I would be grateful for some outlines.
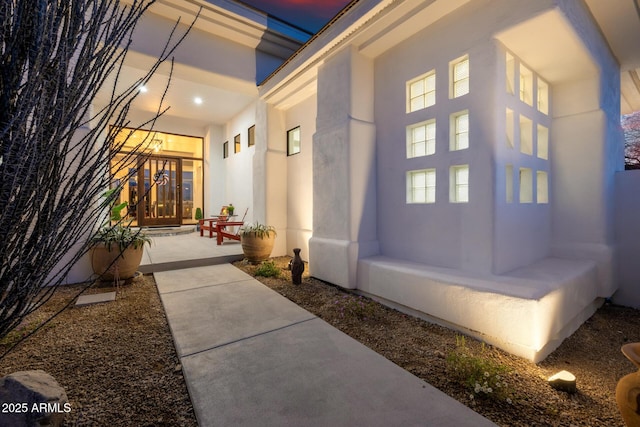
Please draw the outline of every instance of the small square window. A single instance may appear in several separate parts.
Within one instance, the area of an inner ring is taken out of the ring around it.
[[[300,153],[300,126],[287,131],[287,155],[289,156]]]
[[[436,169],[426,169],[426,170],[407,171],[406,183],[407,181],[407,189],[406,200],[408,204],[417,203],[435,203],[436,191]]]
[[[450,121],[450,151],[460,150],[469,148],[469,116],[468,111],[463,111],[452,115]]]
[[[254,146],[255,144],[255,125],[254,125],[248,128],[248,147]]]
[[[436,124],[434,119],[430,121],[407,127],[407,158],[411,158],[432,155],[435,153],[436,145]]]
[[[469,82],[470,76],[469,59],[467,55],[452,62],[450,66],[451,68],[451,97],[456,98],[469,93]]]
[[[467,203],[469,200],[469,165],[460,165],[450,167],[450,201],[454,203]]]
[[[533,193],[532,170],[529,168],[520,168],[519,173],[519,199],[520,203],[533,203]]]
[[[533,155],[533,124],[531,120],[521,114],[520,117],[519,123],[520,129],[520,151],[525,154]]]
[[[435,104],[436,100],[435,96],[436,92],[436,78],[435,71],[431,71],[431,72],[407,83],[407,112],[412,112],[429,107]]]
[[[543,159],[548,159],[549,132],[547,127],[538,124],[537,129],[537,157]]]
[[[548,177],[547,172],[543,171],[538,171],[537,174],[537,184],[536,182],[537,188],[537,203],[542,204],[546,204],[549,202],[548,193]]]
[[[229,147],[229,142],[227,141],[223,143],[223,158],[228,158],[229,154],[228,145]]]
[[[240,134],[239,134],[234,137],[234,153],[239,153],[241,150],[241,139]]]

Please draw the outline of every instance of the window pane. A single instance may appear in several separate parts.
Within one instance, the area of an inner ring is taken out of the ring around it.
[[[454,81],[459,81],[463,79],[468,78],[469,74],[469,61],[470,60],[466,59],[462,61],[461,61],[454,65]]]
[[[414,111],[425,108],[424,101],[424,96],[420,96],[411,100],[411,111]]]
[[[420,142],[424,142],[426,139],[426,127],[424,126],[419,126],[413,129],[413,142],[415,143]]]
[[[468,183],[468,168],[464,167],[462,168],[457,168],[456,171],[456,184],[459,185],[467,185]]]
[[[426,77],[425,80],[425,92],[430,92],[435,91],[435,74],[433,74],[431,75]]]
[[[290,155],[296,154],[300,152],[300,126],[291,130],[287,134],[288,143],[287,150],[287,154]]]
[[[416,157],[421,156],[425,156],[426,154],[426,146],[424,142],[420,142],[422,143],[417,143],[413,145],[414,149],[413,152],[413,156]]]
[[[424,94],[425,93],[424,84],[424,80],[418,80],[410,85],[410,97],[413,98]]]

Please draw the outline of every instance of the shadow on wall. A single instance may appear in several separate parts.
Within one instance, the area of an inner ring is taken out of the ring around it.
[[[255,50],[256,56],[256,83],[259,85],[282,64],[294,54],[312,35],[306,31],[286,23],[274,17],[267,16],[267,31],[265,31]]]

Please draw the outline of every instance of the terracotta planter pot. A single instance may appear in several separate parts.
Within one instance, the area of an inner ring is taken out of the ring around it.
[[[141,262],[144,251],[144,246],[135,249],[131,246],[124,251],[121,257],[119,249],[115,246],[110,250],[103,244],[98,244],[93,247],[91,255],[92,267],[95,274],[102,275],[101,280],[114,280],[114,267],[117,266],[118,273],[121,280],[133,278]],[[107,270],[116,257],[117,259],[108,272]]]
[[[274,232],[270,232],[267,236],[262,237],[264,238],[258,237],[255,233],[241,234],[241,244],[246,259],[251,263],[256,264],[269,258],[273,248],[276,236]]]

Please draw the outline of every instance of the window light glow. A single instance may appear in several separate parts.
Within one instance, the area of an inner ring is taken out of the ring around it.
[[[465,57],[453,62],[451,67],[452,71],[452,97],[455,98],[462,96],[469,93],[469,78],[470,74],[469,65],[469,59],[467,55]]]
[[[469,148],[469,115],[467,111],[456,113],[451,116],[451,128],[450,126],[451,135],[450,150],[453,151],[465,149]]]
[[[407,112],[412,112],[429,107],[435,104],[436,100],[435,96],[436,92],[436,77],[435,72],[432,71],[426,75],[418,78],[418,79],[408,82],[408,86],[407,95],[408,99]]]
[[[407,158],[411,158],[435,154],[436,144],[436,125],[435,120],[431,120],[431,121],[411,126],[407,128]]]
[[[454,203],[465,203],[469,201],[469,165],[460,165],[450,167],[450,201]]]
[[[435,203],[436,191],[436,169],[426,169],[407,172],[406,180],[407,184],[407,192],[406,199],[407,203]]]

